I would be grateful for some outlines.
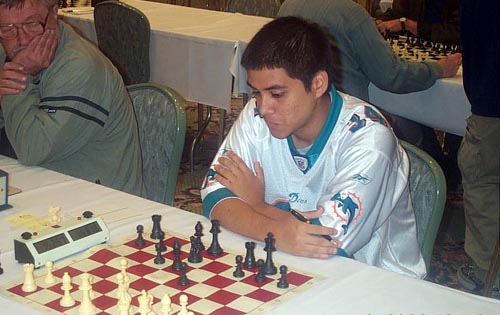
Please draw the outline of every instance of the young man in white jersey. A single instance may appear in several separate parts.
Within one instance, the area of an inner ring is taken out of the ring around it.
[[[337,92],[333,85],[332,52],[327,33],[317,25],[296,17],[277,18],[263,27],[250,42],[243,55],[242,62],[248,73],[248,83],[253,91],[253,97],[243,110],[221,146],[203,184],[202,193],[204,212],[207,217],[219,220],[222,226],[251,238],[263,240],[268,232],[274,233],[277,248],[291,254],[325,259],[336,254],[350,257],[366,263],[418,278],[424,277],[426,271],[417,240],[415,220],[408,189],[409,163],[408,158],[382,116],[375,108],[356,98]]]

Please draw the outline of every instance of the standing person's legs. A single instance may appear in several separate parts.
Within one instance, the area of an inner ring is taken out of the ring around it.
[[[500,119],[473,115],[467,119],[467,131],[459,150],[458,162],[462,176],[464,207],[464,211],[466,223],[465,250],[474,262],[473,266],[462,266],[458,271],[459,282],[465,287],[472,290],[482,287],[499,232],[500,208],[500,185]]]

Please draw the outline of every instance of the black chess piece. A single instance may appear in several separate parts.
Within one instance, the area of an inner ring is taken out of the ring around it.
[[[181,270],[180,268],[181,273],[179,278],[178,280],[178,284],[182,286],[186,286],[189,285],[190,281],[187,276],[187,265],[185,262],[181,264]]]
[[[254,252],[255,246],[255,242],[251,241],[253,242],[247,242],[245,243],[246,253],[244,263],[244,267],[248,269],[251,269],[256,267],[255,253]]]
[[[3,274],[4,271],[2,267],[1,268],[1,263],[0,266],[0,275]]]
[[[235,256],[236,268],[233,273],[233,276],[237,278],[241,278],[244,277],[245,274],[243,270],[242,269],[243,257],[240,255]]]
[[[258,270],[257,273],[254,278],[255,282],[260,283],[265,282],[267,278],[265,274],[265,269],[264,271],[265,265],[264,260],[260,259],[258,259],[257,262],[257,266]]]
[[[194,235],[197,239],[201,249],[201,251],[205,250],[205,247],[202,241],[203,231],[203,226],[199,220],[195,226],[195,233]]]
[[[272,253],[277,250],[276,249],[275,245],[275,239],[272,233],[270,231],[265,239],[265,245],[264,250],[267,253],[266,258],[264,269],[265,274],[268,275],[273,275],[277,273],[277,269],[273,262],[272,257]]]
[[[287,272],[287,266],[283,265],[281,265],[279,269],[280,270],[280,274],[281,276],[277,284],[277,287],[283,289],[285,289],[289,287],[289,283],[288,283],[286,278]]]
[[[165,259],[162,255],[161,245],[158,243],[156,244],[155,245],[155,249],[157,253],[156,258],[155,256],[154,263],[157,264],[163,264],[165,263]]]
[[[188,257],[188,261],[191,263],[198,263],[202,262],[201,249],[200,242],[199,244],[199,239],[195,236],[191,236],[190,239],[191,242],[190,253]]]
[[[223,252],[223,250],[219,243],[218,239],[218,235],[221,231],[220,228],[220,224],[218,220],[212,220],[212,227],[210,231],[212,235],[212,242],[208,249],[207,250],[207,254],[211,256],[220,256]]]
[[[146,243],[143,237],[144,228],[143,225],[139,225],[141,224],[137,225],[136,230],[138,235],[137,238],[134,243],[135,243],[135,245],[139,247],[143,247]]]
[[[180,244],[176,239],[173,244],[173,250],[174,260],[171,266],[172,269],[176,271],[180,271],[182,268],[182,262],[180,257],[181,253],[181,248]]]
[[[160,250],[163,252],[167,251],[167,248],[165,244],[164,243],[164,232],[162,231],[160,231],[160,238],[158,239],[158,243],[160,247]]]
[[[152,215],[152,219],[153,223],[152,231],[150,237],[155,240],[160,239],[162,230],[161,229],[160,220],[161,222],[161,215],[160,215],[154,214],[156,215]]]

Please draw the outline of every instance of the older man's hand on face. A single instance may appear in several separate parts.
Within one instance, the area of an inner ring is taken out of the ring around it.
[[[52,61],[57,47],[59,35],[57,25],[57,17],[55,12],[51,11],[48,17],[44,32],[40,35],[34,37],[28,45],[14,56],[13,61],[23,66],[25,72],[31,75],[36,75],[42,70],[48,67]]]

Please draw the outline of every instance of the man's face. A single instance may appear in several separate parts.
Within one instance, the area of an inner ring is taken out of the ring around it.
[[[18,52],[25,48],[35,37],[41,35],[31,35],[25,32],[22,26],[24,23],[40,22],[48,27],[54,28],[54,23],[53,18],[54,10],[50,10],[38,1],[27,0],[23,7],[9,9],[5,7],[0,7],[0,25],[4,26],[5,25],[13,24],[18,27],[17,31],[18,33],[15,38],[9,39],[2,38],[1,41],[7,56],[13,59],[17,52]]]
[[[282,139],[291,135],[300,136],[310,134],[310,130],[316,130],[318,126],[311,126],[317,122],[316,116],[318,111],[314,112],[322,95],[313,91],[307,92],[303,84],[300,80],[291,78],[284,69],[269,69],[265,68],[261,70],[248,70],[248,83],[253,90],[253,95],[256,99],[257,106],[261,115],[265,121],[272,135],[277,138]]]

